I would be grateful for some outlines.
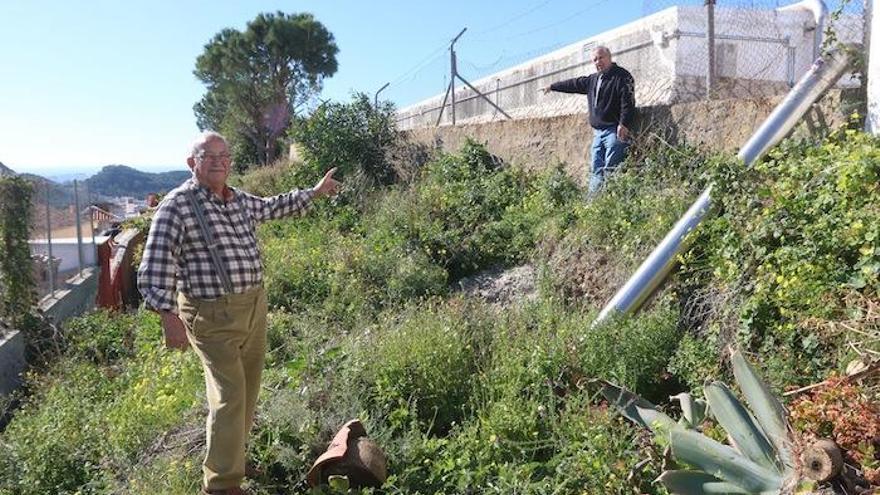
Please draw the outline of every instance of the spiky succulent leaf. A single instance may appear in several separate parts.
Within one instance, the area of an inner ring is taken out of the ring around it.
[[[670,399],[679,401],[682,411],[683,426],[695,429],[703,422],[707,413],[707,406],[706,402],[700,399],[695,399],[688,393],[684,392],[670,397]]]
[[[768,491],[777,490],[781,487],[783,480],[779,474],[748,459],[731,448],[721,444],[697,432],[680,428],[674,428],[670,433],[672,452],[676,459],[690,465],[695,466],[707,473],[724,481],[735,483],[750,493],[759,493]]]
[[[744,397],[766,437],[775,447],[783,464],[789,469],[793,466],[787,423],[785,419],[785,411],[782,405],[772,393],[767,385],[760,377],[744,357],[740,351],[733,351],[731,355],[731,361],[735,377]]]
[[[750,494],[750,492],[737,485],[723,481],[702,471],[680,470],[665,471],[658,479],[671,493],[678,495],[697,495],[720,494]]]
[[[638,415],[642,420],[655,434],[667,437],[672,428],[680,427],[675,421],[667,415],[653,408],[646,408],[638,406],[634,406]]]
[[[737,399],[726,385],[717,381],[705,386],[704,392],[712,410],[713,414],[723,428],[732,438],[737,450],[751,460],[778,473],[782,474],[775,449],[766,438],[761,428],[753,419],[742,403]]]
[[[656,410],[656,406],[639,396],[625,389],[604,380],[599,379],[595,381],[601,385],[601,393],[609,403],[619,410],[627,419],[643,427],[651,429],[651,424],[639,413],[638,408]]]

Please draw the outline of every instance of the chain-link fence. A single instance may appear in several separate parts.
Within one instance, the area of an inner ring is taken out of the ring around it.
[[[547,117],[585,112],[583,100],[556,94],[542,95],[538,89],[558,80],[593,73],[590,50],[600,44],[610,47],[616,63],[630,70],[636,81],[636,101],[639,106],[667,105],[709,98],[760,98],[786,93],[809,68],[821,50],[840,43],[862,43],[865,24],[863,0],[830,0],[824,13],[802,8],[784,7],[790,3],[770,0],[646,0],[643,6],[644,17],[626,25],[560,48],[552,45],[541,55],[473,81],[472,85],[513,118]],[[454,98],[457,120],[453,122],[450,98],[443,98],[449,76],[442,81],[426,68],[450,63],[449,50],[441,47],[396,84],[409,84],[432,73],[437,80],[438,95],[398,111],[398,125],[404,129],[450,124],[488,122],[505,118],[484,98],[467,86],[457,85]],[[457,57],[458,67],[467,68],[467,74],[487,68],[472,65],[463,56]],[[850,76],[841,80],[840,87],[857,87],[860,78]],[[505,61],[503,56],[492,67]],[[388,91],[393,94],[395,81]]]
[[[679,48],[676,57],[676,89],[680,99],[695,99],[708,95],[722,97],[762,97],[786,92],[810,66],[823,50],[839,43],[862,44],[864,35],[864,0],[832,0],[825,2],[825,10],[820,1],[802,2],[766,0],[644,0],[643,12],[648,15],[676,8],[680,14],[676,30],[660,35],[678,41]],[[853,87],[859,84],[857,78],[847,77],[841,81],[840,86]]]

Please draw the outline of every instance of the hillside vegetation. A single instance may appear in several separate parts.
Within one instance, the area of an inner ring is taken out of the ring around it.
[[[343,422],[358,416],[388,457],[390,478],[376,493],[621,494],[666,492],[653,481],[660,473],[663,453],[601,400],[590,379],[604,377],[669,408],[669,395],[699,390],[706,378],[730,379],[724,355],[729,344],[745,350],[777,392],[839,375],[852,360],[879,353],[877,293],[880,288],[880,139],[844,129],[819,144],[789,141],[748,171],[731,157],[709,156],[685,146],[656,148],[628,163],[592,202],[558,164],[548,164],[536,175],[500,162],[478,143],[404,167],[378,155],[338,165],[350,188],[337,199],[318,204],[308,217],[273,222],[259,228],[270,305],[269,350],[261,406],[249,454],[263,474],[249,484],[258,494],[303,493],[305,472]],[[128,315],[97,313],[70,321],[63,356],[46,371],[29,376],[30,394],[0,438],[0,493],[196,493],[200,477],[204,392],[196,356],[161,350],[159,320],[142,310]],[[681,259],[681,269],[639,315],[590,327],[598,310],[652,249],[701,190],[715,182],[714,209]],[[877,387],[866,385],[848,394],[811,393],[790,404],[799,435],[832,436],[849,450],[848,459],[869,474],[879,466],[877,416],[839,422],[846,410],[876,411]],[[459,280],[484,270],[526,263],[536,266],[538,294],[534,300],[499,308],[457,290]],[[305,149],[306,165],[281,164],[237,179],[244,188],[266,195],[313,182],[323,165],[307,161],[336,145],[317,139]],[[331,119],[344,137],[370,128],[355,120]],[[384,166],[398,179],[392,185],[360,179]],[[309,123],[315,132],[323,131],[321,121]]]

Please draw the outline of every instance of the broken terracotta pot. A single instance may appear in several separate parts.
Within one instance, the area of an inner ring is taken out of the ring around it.
[[[308,473],[307,481],[310,486],[314,487],[327,482],[327,478],[332,475],[340,475],[348,477],[351,487],[355,488],[364,487],[380,487],[387,477],[386,460],[383,452],[376,444],[367,438],[365,428],[359,420],[355,419],[346,423],[336,434],[325,452],[319,456]]]

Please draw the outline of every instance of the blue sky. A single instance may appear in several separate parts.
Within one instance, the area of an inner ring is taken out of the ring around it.
[[[0,161],[16,171],[53,174],[96,170],[106,164],[124,164],[152,171],[184,168],[187,147],[197,131],[192,107],[205,90],[192,74],[195,60],[215,33],[226,27],[241,29],[260,12],[311,12],[334,34],[339,50],[339,71],[326,81],[321,99],[348,100],[352,90],[372,94],[388,81],[392,83],[381,95],[402,107],[441,92],[449,79],[448,41],[466,26],[468,30],[457,44],[460,73],[472,80],[641,17],[645,1],[627,0],[387,1],[383,0],[217,1],[54,1],[0,0]]]

